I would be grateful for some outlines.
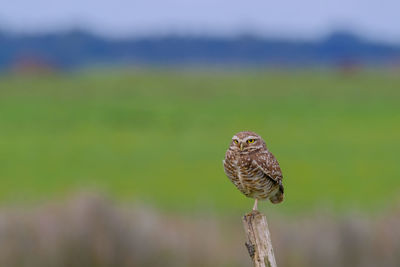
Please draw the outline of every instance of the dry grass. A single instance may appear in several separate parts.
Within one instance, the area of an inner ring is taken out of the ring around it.
[[[137,206],[115,205],[101,197],[90,194],[82,194],[63,203],[51,204],[29,209],[3,209],[0,213],[0,266],[15,267],[57,267],[72,266],[76,267],[131,266],[251,266],[244,245],[244,235],[239,218],[220,218],[204,216],[182,216],[160,213],[151,209]],[[400,210],[397,211],[374,218],[352,215],[339,218],[325,214],[315,215],[302,218],[270,218],[270,225],[278,266],[400,266]]]

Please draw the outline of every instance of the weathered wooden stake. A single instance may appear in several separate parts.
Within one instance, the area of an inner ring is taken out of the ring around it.
[[[245,231],[247,236],[247,240],[245,244],[255,267],[277,267],[274,255],[273,250],[272,244],[268,227],[266,216],[262,214],[258,211],[253,211],[247,214],[243,218],[243,223]]]

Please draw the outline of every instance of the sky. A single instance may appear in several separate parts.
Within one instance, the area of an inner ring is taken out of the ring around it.
[[[114,37],[123,37],[172,33],[200,35],[235,35],[247,33],[268,36],[301,39],[309,39],[320,38],[335,30],[347,30],[357,33],[366,38],[389,42],[400,43],[400,0],[394,0],[277,0],[273,1],[267,0],[161,0],[70,0],[66,1],[52,0],[0,0],[0,29],[19,32],[45,32],[78,28],[87,29],[103,35]]]

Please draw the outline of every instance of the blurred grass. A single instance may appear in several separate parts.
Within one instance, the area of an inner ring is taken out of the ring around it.
[[[338,210],[357,208],[376,210],[389,205],[400,193],[400,167],[398,153],[400,149],[400,76],[382,72],[365,72],[351,76],[344,76],[333,71],[294,72],[242,71],[222,72],[192,71],[132,70],[128,71],[98,71],[37,77],[31,76],[1,75],[0,80],[0,172],[1,181],[0,199],[3,203],[16,201],[29,202],[44,198],[63,195],[83,187],[95,187],[108,192],[122,200],[141,199],[162,208],[178,210],[206,209],[232,211],[251,209],[252,202],[237,191],[223,173],[222,160],[232,134],[242,130],[253,130],[264,137],[270,149],[277,157],[283,170],[286,196],[285,202],[278,206],[262,203],[260,209],[296,211],[328,206]]]

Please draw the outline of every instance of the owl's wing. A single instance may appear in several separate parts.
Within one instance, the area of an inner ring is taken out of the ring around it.
[[[272,153],[268,152],[269,153],[263,153],[258,157],[257,157],[253,160],[253,164],[257,166],[260,170],[262,170],[264,174],[274,181],[281,185],[282,178],[283,178],[281,170],[278,162]]]

